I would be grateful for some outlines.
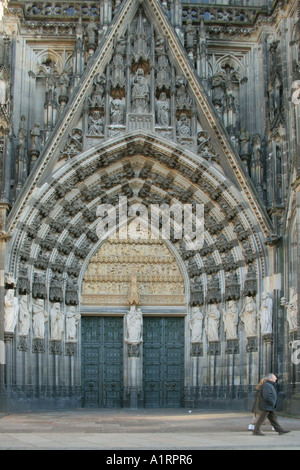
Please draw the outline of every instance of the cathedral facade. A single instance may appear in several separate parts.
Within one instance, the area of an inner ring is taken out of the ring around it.
[[[184,407],[251,410],[257,383],[271,371],[278,376],[279,409],[300,414],[300,322],[298,305],[300,238],[300,9],[299,0],[255,0],[183,2],[179,0],[144,0],[52,1],[2,0],[0,32],[0,273],[0,410],[29,410],[89,407]]]

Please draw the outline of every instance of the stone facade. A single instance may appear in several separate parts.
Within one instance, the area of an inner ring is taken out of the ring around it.
[[[184,390],[181,406],[251,409],[256,384],[271,371],[279,376],[280,406],[291,413],[299,413],[299,308],[297,295],[300,289],[299,257],[300,253],[300,94],[300,6],[298,1],[238,1],[228,6],[222,1],[198,2],[135,0],[87,2],[51,2],[13,1],[0,3],[4,13],[0,27],[0,142],[1,163],[0,242],[0,392],[2,409],[62,408],[82,405],[82,357],[81,316],[122,316],[124,327],[124,405],[143,406],[143,330],[138,341],[130,340],[128,317],[184,317]],[[192,249],[176,235],[176,221],[172,224],[169,238],[151,236],[142,222],[133,236],[124,236],[124,209],[119,202],[126,199],[128,221],[141,220],[140,208],[167,205],[182,211],[187,204],[204,207],[204,238],[202,246]],[[117,215],[118,237],[102,241],[98,231],[99,223],[106,225],[105,215],[99,213],[99,206],[105,204]]]

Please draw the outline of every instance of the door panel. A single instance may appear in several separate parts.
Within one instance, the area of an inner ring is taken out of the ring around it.
[[[108,317],[82,317],[82,371],[83,407],[120,407],[122,403],[123,375],[123,319],[119,317],[112,318]]]
[[[182,406],[182,402],[184,383],[184,318],[159,318],[145,317],[143,321],[143,363],[145,407],[178,407]]]

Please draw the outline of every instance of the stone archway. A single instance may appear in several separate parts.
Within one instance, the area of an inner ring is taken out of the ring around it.
[[[46,314],[44,321],[45,331],[43,338],[34,337],[32,322],[22,336],[18,323],[13,334],[13,340],[8,347],[8,354],[26,355],[28,361],[38,362],[37,395],[47,388],[50,401],[58,389],[80,402],[80,339],[77,332],[73,341],[67,341],[64,330],[60,340],[53,339],[47,316],[54,305],[59,303],[66,327],[69,309],[78,312],[81,300],[79,295],[88,263],[96,253],[100,245],[96,230],[98,221],[97,208],[102,202],[117,207],[121,195],[127,197],[129,206],[141,202],[147,207],[152,204],[205,204],[205,234],[203,247],[198,250],[187,250],[181,240],[170,239],[168,245],[181,268],[181,272],[184,277],[186,305],[201,309],[205,316],[212,305],[227,310],[229,301],[237,302],[239,311],[243,310],[246,295],[258,303],[260,298],[262,281],[266,273],[264,240],[267,230],[257,206],[250,203],[242,192],[226,178],[218,166],[176,145],[148,135],[132,133],[128,138],[116,138],[71,159],[58,169],[30,196],[25,210],[15,219],[11,216],[11,227],[14,232],[11,246],[10,267],[11,275],[16,281],[16,293],[18,297],[27,296],[26,308],[38,304]],[[222,390],[228,390],[226,367],[223,363],[227,356],[221,355],[222,350],[233,351],[233,355],[239,354],[241,345],[245,356],[247,340],[242,320],[238,324],[241,343],[228,340],[220,317],[218,341],[210,344],[204,333],[203,341],[186,349],[185,358],[192,353],[193,370],[186,367],[185,382],[194,403],[199,403],[195,397],[202,393],[215,395],[218,377],[222,375]],[[67,385],[58,384],[56,373],[57,369],[68,370]],[[235,371],[236,377],[231,374],[232,380],[242,381],[248,371],[242,370]],[[257,355],[257,339],[252,339],[247,348]],[[28,378],[24,377],[24,396],[31,390]],[[210,359],[210,355],[216,355],[217,370]],[[19,359],[15,366],[15,378],[21,363]],[[256,369],[248,379],[251,384],[256,372]],[[252,356],[251,364],[257,363],[257,357]],[[248,358],[243,357],[240,364],[246,364]],[[199,374],[205,370],[205,378]],[[47,358],[44,363],[41,357]]]
[[[81,297],[82,339],[81,343],[82,355],[81,367],[82,373],[83,406],[127,406],[135,408],[142,406],[182,406],[184,391],[184,366],[186,362],[184,358],[185,344],[188,340],[188,329],[189,310],[185,293],[188,288],[175,256],[163,240],[151,237],[151,232],[142,225],[137,223],[133,233],[129,227],[136,222],[133,220],[128,227],[122,227],[115,235],[108,238],[92,256],[83,277]],[[92,341],[86,333],[91,321],[99,332],[98,341]],[[135,328],[130,319],[131,315],[140,317],[141,331],[130,335],[131,329]],[[103,363],[103,357],[110,364],[109,368]],[[111,343],[111,335],[115,337],[114,344]],[[114,376],[110,375],[110,370],[115,370]],[[94,377],[89,373],[94,370]],[[162,335],[162,327],[165,331]],[[101,348],[101,354],[97,352]],[[114,397],[113,403],[110,397]]]

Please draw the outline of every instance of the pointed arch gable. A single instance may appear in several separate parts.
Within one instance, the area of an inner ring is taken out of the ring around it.
[[[81,111],[88,92],[92,86],[95,74],[101,74],[111,58],[115,39],[123,34],[128,24],[134,17],[141,3],[136,0],[131,0],[121,5],[119,12],[116,16],[94,56],[91,59],[83,76],[66,108],[41,154],[39,159],[10,214],[8,223],[13,225],[18,218],[29,199],[30,195],[34,193],[35,188],[47,180],[49,174],[55,174],[55,166],[58,156],[59,149],[63,147],[71,131],[76,128]],[[244,192],[254,211],[259,217],[259,222],[266,234],[271,231],[270,224],[264,210],[255,194],[255,190],[244,170],[239,158],[228,139],[226,133],[188,60],[181,44],[158,3],[153,0],[144,0],[142,7],[149,19],[155,18],[155,26],[168,41],[170,55],[184,77],[194,98],[202,126],[209,134],[216,151],[222,160],[222,164],[226,170],[226,173],[236,186]],[[100,144],[105,148],[108,144],[104,143]],[[125,134],[125,140],[131,137]]]

